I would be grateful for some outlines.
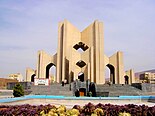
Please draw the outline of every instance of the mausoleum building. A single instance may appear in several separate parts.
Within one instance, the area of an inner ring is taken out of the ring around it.
[[[65,80],[69,83],[70,83],[77,79],[84,81],[88,80],[97,84],[104,84],[105,82],[105,69],[107,66],[110,70],[110,82],[113,84],[130,84],[135,82],[135,80],[133,70],[124,71],[123,54],[123,52],[119,51],[113,54],[112,56],[108,57],[104,52],[104,30],[103,23],[97,20],[95,21],[82,31],[80,31],[68,21],[64,20],[65,21],[60,22],[58,28],[58,44],[57,53],[52,56],[48,54],[44,51],[39,51],[38,54],[38,58],[36,71],[30,68],[27,68],[26,73],[26,77],[27,81],[34,81],[34,77],[37,78],[49,78],[49,69],[53,66],[57,67],[56,68],[56,72],[55,81],[59,83],[60,83]]]

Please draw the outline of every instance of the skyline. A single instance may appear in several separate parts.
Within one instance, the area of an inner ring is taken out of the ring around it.
[[[54,55],[57,51],[57,45],[58,23],[63,20],[66,19],[79,29],[81,31],[83,30],[95,20],[97,19],[104,23],[104,50],[106,55],[110,56],[117,51],[122,51],[124,54],[124,65],[126,70],[133,68],[136,73],[141,71],[155,69],[155,45],[154,47],[155,39],[155,1],[151,0],[136,0],[138,1],[130,0],[131,1],[125,0],[108,0],[110,1],[102,0],[93,1],[89,2],[88,0],[82,1],[60,0],[56,1],[44,0],[44,2],[41,0],[33,1],[29,0],[25,1],[15,0],[14,1],[8,0],[1,0],[0,3],[0,57],[0,77],[6,77],[10,74],[15,73],[21,73],[25,78],[25,73],[26,67],[30,67],[36,70],[37,60],[37,54],[38,50],[43,50],[52,55]]]

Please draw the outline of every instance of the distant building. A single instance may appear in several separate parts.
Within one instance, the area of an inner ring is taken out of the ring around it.
[[[140,81],[140,82],[145,83],[151,83],[155,84],[155,73],[149,72],[143,72],[145,73],[141,73],[139,77]]]
[[[14,74],[10,74],[8,77],[11,79],[14,79],[19,81],[20,82],[24,81],[23,80],[23,78],[22,74],[18,73]]]
[[[15,79],[11,79],[5,78],[0,78],[0,88],[6,88],[7,87],[7,83],[14,82],[19,82]]]

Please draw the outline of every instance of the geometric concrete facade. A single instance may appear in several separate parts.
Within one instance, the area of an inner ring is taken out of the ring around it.
[[[127,71],[127,74],[125,73],[124,68],[123,57],[123,53],[119,51],[110,57],[107,57],[104,53],[104,42],[103,23],[98,21],[98,20],[95,21],[85,29],[81,32],[74,26],[69,22],[67,20],[63,20],[65,21],[59,23],[58,32],[58,45],[57,52],[56,54],[52,56],[43,51],[39,51],[38,54],[38,59],[36,73],[36,78],[49,78],[49,71],[50,67],[54,65],[56,68],[56,82],[60,83],[65,80],[69,83],[77,79],[84,80],[84,81],[89,80],[96,83],[97,84],[104,84],[105,82],[105,69],[107,66],[110,70],[110,80],[112,84],[126,84],[124,83],[130,84],[135,82],[134,79],[133,71]],[[30,74],[28,78],[26,79],[31,78]]]
[[[26,81],[29,82],[34,82],[34,79],[36,75],[36,71],[30,68],[26,68]]]
[[[123,77],[127,78],[126,77],[131,79],[128,80],[128,84],[136,83],[135,82],[135,78],[133,69],[129,69],[131,70],[126,71],[126,75]]]

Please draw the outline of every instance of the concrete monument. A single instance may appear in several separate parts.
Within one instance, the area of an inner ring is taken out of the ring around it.
[[[75,80],[78,79],[82,81],[91,80],[89,81],[94,82],[97,84],[104,84],[105,82],[105,69],[107,66],[110,70],[110,80],[112,84],[130,84],[135,82],[133,70],[130,70],[125,72],[124,69],[123,57],[123,53],[119,51],[111,56],[111,57],[106,56],[104,53],[104,42],[103,23],[98,21],[98,20],[95,21],[85,29],[81,32],[74,26],[69,22],[65,20],[59,23],[58,32],[58,45],[57,52],[56,54],[52,56],[48,54],[44,51],[39,51],[38,54],[38,58],[37,67],[36,71],[28,68],[26,72],[26,77],[27,81],[33,80],[35,74],[35,78],[49,78],[49,70],[51,66],[55,66],[56,68],[56,76],[55,81],[59,83],[60,83],[65,80],[69,83],[70,83]]]

